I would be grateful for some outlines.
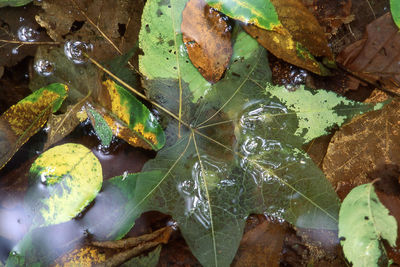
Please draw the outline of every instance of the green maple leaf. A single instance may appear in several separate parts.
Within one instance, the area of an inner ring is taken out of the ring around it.
[[[193,65],[187,64],[187,53],[181,48],[179,14],[187,1],[148,1],[143,14],[140,45],[144,52],[140,65],[142,73],[148,75],[145,85],[149,96],[157,102],[166,115],[173,118],[166,129],[167,145],[158,153],[156,158],[146,163],[142,171],[156,171],[160,174],[143,180],[139,175],[135,190],[137,196],[121,221],[134,220],[145,210],[158,210],[172,215],[177,222],[185,239],[195,256],[206,266],[227,266],[231,263],[241,239],[246,218],[251,213],[266,213],[286,220],[299,227],[323,229],[336,229],[339,206],[338,198],[324,175],[301,148],[306,142],[326,133],[330,127],[341,124],[350,117],[373,109],[372,105],[357,103],[324,91],[311,91],[301,88],[293,93],[270,84],[271,74],[266,57],[266,51],[244,32],[238,32],[230,66],[224,79],[211,87],[205,83],[202,87]],[[173,36],[168,48],[164,42],[157,44],[153,38],[167,40]],[[171,69],[159,71],[154,66],[154,62]],[[172,53],[176,57],[166,59],[166,53]],[[197,102],[199,91],[204,97]],[[119,232],[117,236],[122,237],[125,232]]]

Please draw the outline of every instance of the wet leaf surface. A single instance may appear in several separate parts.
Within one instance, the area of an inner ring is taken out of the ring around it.
[[[182,22],[181,29],[183,37],[183,41],[186,47],[190,59],[193,64],[199,71],[205,79],[214,84],[221,79],[229,63],[232,52],[230,27],[228,24],[225,17],[207,5],[204,0],[192,0],[187,3],[182,15]]]
[[[178,113],[182,114],[182,122],[171,121],[167,130],[167,147],[160,151],[154,160],[150,160],[144,167],[145,171],[158,170],[161,174],[152,181],[142,179],[138,187],[153,188],[152,194],[145,198],[151,200],[144,209],[156,209],[169,214],[177,221],[184,237],[193,253],[203,265],[227,265],[231,263],[240,240],[245,218],[250,212],[266,212],[274,216],[284,218],[300,227],[321,228],[335,228],[336,198],[329,184],[324,181],[323,174],[300,149],[305,142],[327,132],[327,128],[336,123],[342,124],[347,114],[344,109],[354,114],[370,109],[369,105],[356,104],[322,91],[312,93],[304,88],[292,93],[281,87],[267,86],[270,79],[270,71],[265,63],[265,51],[247,33],[242,32],[237,35],[230,67],[224,78],[213,86],[198,107],[192,106],[188,87],[177,80],[147,80],[145,83],[163,106],[174,112],[173,118],[181,118]],[[143,24],[142,32],[152,31],[153,24]],[[235,128],[235,139],[227,138],[225,134]],[[182,94],[182,102],[178,102],[175,96]],[[158,1],[148,2],[149,7]],[[159,2],[160,7],[169,3]],[[163,49],[165,45],[161,44],[157,49]],[[318,192],[312,192],[316,188]]]
[[[0,168],[2,168],[10,159],[19,148],[45,124],[50,114],[58,110],[66,96],[68,89],[64,84],[52,84],[38,90],[11,107],[0,116]]]
[[[42,7],[43,11],[36,18],[37,22],[46,29],[48,34],[53,40],[62,42],[66,40],[75,40],[93,44],[95,48],[92,55],[99,60],[106,60],[127,52],[135,45],[140,25],[141,10],[143,9],[143,1],[128,1],[120,0],[116,2],[103,0],[99,1],[94,4],[89,1],[63,0],[51,1],[43,0],[36,3]],[[119,52],[110,43],[107,38],[115,45]],[[97,37],[102,36],[102,38]]]
[[[316,56],[325,57],[332,62],[333,55],[329,47],[323,30],[313,15],[300,1],[292,0],[283,2],[274,0],[260,1],[257,0],[244,3],[240,2],[222,1],[207,1],[211,6],[231,17],[239,20],[245,23],[244,28],[249,34],[259,41],[262,45],[276,56],[290,63],[309,70],[318,74],[326,75],[330,72],[313,57]]]
[[[356,74],[357,76],[374,84],[380,84],[384,88],[395,93],[399,94],[400,74],[400,68],[398,62],[399,58],[400,38],[400,34],[397,27],[394,23],[390,13],[385,14],[367,26],[365,38],[358,41],[345,48],[338,57],[337,61]]]
[[[66,222],[77,216],[96,196],[101,188],[103,179],[102,174],[102,169],[99,161],[90,150],[81,145],[69,143],[63,145],[57,146],[43,153],[34,161],[29,172],[29,187],[25,197],[25,201],[27,208],[30,212],[29,216],[33,218],[32,227],[39,227]]]
[[[386,208],[379,200],[376,194],[372,183],[356,186],[347,196],[342,203],[339,215],[339,235],[346,258],[356,266],[378,266],[385,263],[388,259],[386,257],[386,253],[382,252],[383,246],[382,241],[385,240],[393,247],[395,246],[397,237],[397,224],[395,218],[391,216]]]
[[[143,27],[140,32],[139,39],[140,47],[143,51],[144,55],[139,56],[139,65],[140,71],[148,80],[159,79],[163,79],[166,85],[170,79],[174,80],[178,80],[179,92],[176,96],[177,101],[181,101],[183,97],[190,97],[194,103],[210,89],[211,84],[204,79],[196,68],[191,63],[183,42],[181,29],[182,19],[182,15],[177,15],[183,12],[187,0],[169,1],[157,1],[149,1],[144,8],[142,22]],[[189,87],[191,95],[185,96],[182,95],[185,86]],[[146,88],[151,96],[151,86],[145,85]]]
[[[115,135],[123,139],[133,146],[141,147],[147,149],[153,149],[157,151],[163,147],[165,143],[165,136],[163,130],[152,113],[147,108],[147,107],[128,91],[123,87],[110,80],[103,82],[103,89],[98,99],[99,104],[106,109],[106,112],[100,112]]]
[[[395,100],[381,110],[372,112],[357,118],[345,125],[338,131],[334,135],[328,148],[323,164],[324,172],[335,188],[340,188],[341,184],[350,184],[354,186],[370,182],[375,179],[380,177],[379,171],[386,165],[391,164],[398,166],[400,165],[400,158],[398,152],[400,148],[400,125],[399,121],[400,103]]]

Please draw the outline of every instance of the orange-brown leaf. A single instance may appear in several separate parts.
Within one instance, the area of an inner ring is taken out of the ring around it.
[[[221,79],[226,69],[232,54],[231,38],[230,27],[219,12],[216,11],[206,4],[204,0],[190,0],[187,4],[182,14],[182,23],[181,28],[183,36],[183,40],[187,49],[189,57],[195,67],[197,68],[204,78],[210,82],[215,83]]]
[[[313,57],[324,57],[329,60],[333,60],[333,55],[328,45],[323,29],[310,11],[298,0],[289,0],[283,1],[275,0],[271,0],[275,8],[282,25],[275,27],[273,31],[268,31],[257,27],[253,25],[245,25],[243,26],[247,33],[256,38],[259,43],[276,56],[290,63],[318,74],[326,75],[330,72]]]

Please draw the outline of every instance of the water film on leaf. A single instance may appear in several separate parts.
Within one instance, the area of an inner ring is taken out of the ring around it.
[[[355,267],[368,266],[379,266],[388,261],[386,252],[382,253],[385,250],[382,241],[386,240],[392,248],[396,246],[397,232],[397,223],[395,218],[389,214],[388,210],[380,201],[376,194],[372,183],[368,183],[354,188],[345,198],[341,206],[339,216],[339,235],[345,256]]]

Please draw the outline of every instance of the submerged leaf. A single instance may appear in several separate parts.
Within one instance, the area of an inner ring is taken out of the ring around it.
[[[36,228],[29,231],[19,243],[13,249],[7,261],[7,266],[35,266],[34,264],[41,266],[48,266],[61,256],[74,249],[85,238],[85,234],[88,230],[95,240],[113,240],[122,238],[132,227],[135,222],[131,218],[126,216],[127,211],[132,212],[132,206],[145,201],[143,196],[148,195],[152,187],[145,190],[136,191],[136,186],[138,174],[125,174],[127,175],[115,177],[104,181],[101,194],[97,195],[95,205],[85,212],[85,216],[79,220],[71,220],[65,223]],[[151,172],[149,173],[141,173],[141,178],[151,181],[153,178],[158,176],[158,172]],[[139,217],[143,211],[140,209],[135,209],[134,217]]]
[[[101,187],[102,183],[102,169],[99,161],[90,150],[81,145],[69,143],[52,148],[45,152],[38,157],[32,165],[29,173],[30,185],[25,198],[25,202],[33,218],[33,227],[45,226],[65,222],[75,217],[95,198]]]
[[[131,1],[121,0],[110,1],[106,0],[96,0],[95,4],[90,0],[42,0],[35,3],[40,6],[42,11],[36,16],[36,20],[47,32],[50,37],[56,41],[64,42],[68,39],[92,44],[95,48],[92,55],[99,60],[108,60],[118,55],[128,52],[136,44],[140,25],[140,18],[144,1],[140,0]]]
[[[155,116],[149,111],[145,105],[138,100],[129,91],[110,80],[108,80],[103,83],[103,89],[98,99],[100,105],[106,109],[105,111],[98,110],[101,114],[115,135],[123,139],[133,146],[142,147],[146,149],[150,149],[159,150],[165,145],[165,135]]]
[[[130,260],[121,265],[121,267],[156,267],[159,261],[161,250],[161,245],[155,249],[147,254],[142,256],[133,258]]]
[[[397,233],[397,223],[395,218],[391,216],[386,208],[379,200],[374,190],[372,183],[357,186],[347,195],[342,204],[339,215],[339,236],[342,240],[341,242],[345,256],[355,267],[360,266],[377,266],[383,256],[382,251],[384,248],[382,243],[383,239],[387,240],[390,246],[394,247],[396,245]]]
[[[66,97],[68,91],[68,87],[62,84],[56,83],[55,84],[51,84],[38,90],[11,107],[4,113],[0,117],[0,168],[2,168],[11,158],[18,149],[45,124],[50,114],[57,111]]]
[[[180,105],[186,109],[180,122],[172,120],[166,130],[169,140],[168,146],[160,151],[154,160],[147,161],[143,171],[159,171],[159,175],[152,180],[138,179],[137,190],[146,189],[145,203],[138,202],[126,216],[133,216],[134,210],[158,210],[172,215],[177,222],[185,239],[195,256],[206,266],[227,266],[231,263],[242,236],[245,219],[250,213],[265,213],[287,220],[298,227],[324,229],[336,229],[339,203],[335,193],[321,171],[301,149],[302,145],[311,139],[325,133],[333,125],[343,123],[346,118],[373,109],[372,105],[354,103],[330,93],[319,93],[303,89],[293,95],[288,91],[284,93],[283,88],[270,86],[271,74],[267,62],[265,49],[243,31],[236,36],[231,64],[224,78],[217,83],[197,106],[192,105],[189,97],[182,97],[182,103],[173,97],[183,88],[183,96],[190,95],[186,86],[179,87],[177,80],[149,80],[144,84],[152,86],[152,94],[161,96],[161,105],[176,113]],[[307,102],[296,98],[307,97]],[[313,105],[318,102],[323,105]],[[179,123],[181,128],[179,137]]]
[[[187,3],[182,15],[182,23],[181,28],[185,45],[190,59],[193,64],[199,71],[205,79],[212,83],[215,83],[222,78],[229,62],[232,52],[230,27],[227,22],[219,13],[206,4],[204,0],[191,0]]]
[[[179,81],[180,94],[178,96],[182,97],[184,83],[187,83],[192,95],[192,101],[195,102],[210,89],[211,84],[204,79],[196,68],[191,63],[186,50],[185,44],[183,43],[181,30],[182,14],[187,0],[169,1],[171,0],[155,0],[153,1],[148,1],[144,9],[142,19],[142,26],[139,38],[140,47],[144,54],[139,57],[139,62],[140,72],[149,79],[171,79]]]

